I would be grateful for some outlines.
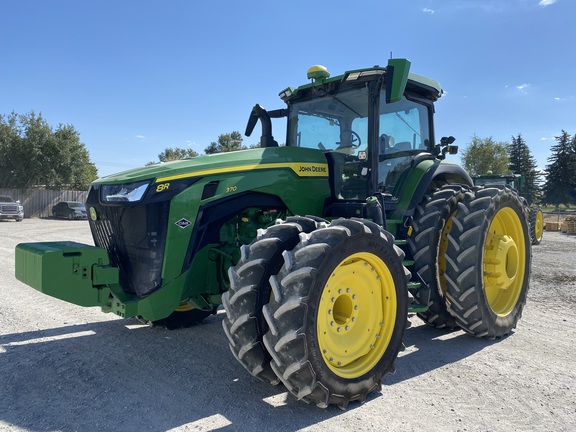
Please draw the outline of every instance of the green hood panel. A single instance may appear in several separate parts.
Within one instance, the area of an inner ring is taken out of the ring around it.
[[[126,171],[98,179],[93,184],[125,183],[153,179],[157,182],[165,182],[185,178],[198,177],[216,174],[249,171],[256,169],[289,168],[302,177],[328,177],[328,170],[324,154],[321,150],[293,147],[275,147],[273,148],[262,148],[200,156],[195,158],[163,163],[151,166]]]

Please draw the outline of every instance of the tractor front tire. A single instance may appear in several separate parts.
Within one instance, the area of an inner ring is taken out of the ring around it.
[[[317,228],[318,221],[308,218],[295,216],[259,232],[257,237],[251,244],[242,246],[240,262],[229,270],[230,288],[223,296],[223,301],[226,317],[222,322],[223,328],[228,340],[230,349],[237,360],[249,373],[263,381],[276,385],[280,381],[270,367],[271,358],[264,346],[262,338],[268,327],[262,315],[262,306],[269,302],[271,290],[269,280],[271,275],[277,274],[283,263],[282,254],[285,250],[294,248],[299,240],[300,233],[309,232]]]
[[[543,236],[544,223],[543,218],[543,212],[539,206],[534,206],[530,208],[529,215],[529,222],[530,226],[531,238],[532,245],[538,245],[541,243]]]
[[[333,404],[345,409],[351,401],[364,401],[370,392],[380,390],[382,377],[393,370],[393,364],[401,348],[403,335],[407,322],[408,300],[407,284],[411,273],[401,264],[405,254],[393,243],[393,237],[375,223],[358,219],[338,219],[327,226],[300,237],[300,242],[293,250],[284,252],[284,264],[278,275],[271,278],[272,296],[270,302],[262,309],[270,330],[264,335],[264,342],[273,359],[271,367],[290,392],[299,399],[323,408]]]
[[[507,187],[486,187],[467,193],[453,218],[452,228],[448,236],[446,279],[449,309],[462,329],[475,336],[492,339],[507,335],[515,328],[521,316],[528,290],[531,265],[531,243],[525,207],[516,192]]]
[[[464,198],[464,194],[468,189],[462,186],[454,185],[446,185],[430,194],[426,195],[422,203],[417,207],[413,220],[413,233],[408,238],[408,244],[414,260],[414,269],[426,284],[414,292],[415,299],[420,303],[428,306],[428,310],[417,314],[425,323],[436,328],[454,329],[458,326],[453,316],[448,312],[445,295],[446,291],[445,271],[446,267],[445,255],[448,242],[448,234],[452,226],[452,218],[457,211],[458,205]]]

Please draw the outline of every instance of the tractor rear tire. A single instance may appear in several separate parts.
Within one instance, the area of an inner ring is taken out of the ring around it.
[[[468,192],[453,218],[452,228],[448,236],[449,241],[446,254],[447,264],[446,273],[448,306],[461,328],[474,336],[492,339],[508,335],[515,327],[522,314],[528,290],[531,265],[531,244],[526,209],[516,192],[507,187],[487,187]]]
[[[426,285],[413,292],[415,299],[421,304],[428,305],[428,310],[417,314],[425,323],[436,328],[453,329],[459,327],[453,316],[448,312],[445,295],[446,291],[446,283],[444,274],[446,267],[445,255],[448,242],[448,234],[452,226],[452,218],[457,210],[459,202],[463,200],[464,194],[468,189],[462,186],[454,185],[446,185],[430,194],[425,196],[424,200],[416,209],[412,226],[414,231],[408,238],[408,245],[414,260],[414,269],[420,276]]]
[[[264,346],[262,338],[268,327],[262,315],[262,306],[269,302],[271,289],[269,281],[271,275],[277,274],[283,263],[282,254],[285,250],[293,248],[298,243],[300,233],[309,232],[317,228],[319,223],[311,218],[301,217],[290,217],[286,220],[259,232],[257,237],[251,244],[242,246],[240,262],[229,270],[230,288],[222,297],[226,316],[222,323],[231,351],[240,364],[255,377],[275,385],[279,383],[279,379],[272,370],[270,366],[271,357]]]
[[[407,284],[411,273],[401,264],[405,254],[393,243],[393,237],[374,222],[357,219],[337,219],[330,226],[318,229],[300,238],[300,243],[291,251],[284,252],[284,264],[278,275],[271,277],[272,299],[262,310],[270,330],[264,335],[264,342],[273,359],[271,367],[290,392],[299,399],[324,409],[333,403],[344,410],[351,401],[364,401],[369,393],[380,390],[382,377],[393,370],[393,364],[403,344],[402,339],[407,323],[408,299]]]
[[[543,218],[543,212],[539,206],[534,206],[530,208],[529,215],[529,222],[530,226],[531,238],[532,245],[538,245],[541,243],[543,236],[544,223]]]

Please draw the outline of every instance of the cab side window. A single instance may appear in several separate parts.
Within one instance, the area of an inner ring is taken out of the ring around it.
[[[408,168],[413,157],[420,152],[429,150],[430,142],[428,107],[409,100],[404,97],[399,101],[391,104],[386,104],[383,95],[380,102],[379,125],[379,171],[378,176],[379,190],[392,193],[402,173]]]

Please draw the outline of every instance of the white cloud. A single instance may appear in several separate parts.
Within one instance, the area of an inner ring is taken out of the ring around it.
[[[554,100],[559,101],[562,99],[559,97],[555,97]]]
[[[425,13],[434,14],[435,11],[431,9],[427,8],[424,8],[422,11]]]
[[[557,0],[540,0],[539,3],[540,6],[545,6],[543,7],[549,6],[555,3],[556,3]]]
[[[139,139],[146,139],[146,137],[142,135],[136,135],[135,137]]]
[[[517,85],[516,87],[521,93],[525,94],[527,93],[527,89],[530,85],[531,84],[524,83],[520,85]]]

